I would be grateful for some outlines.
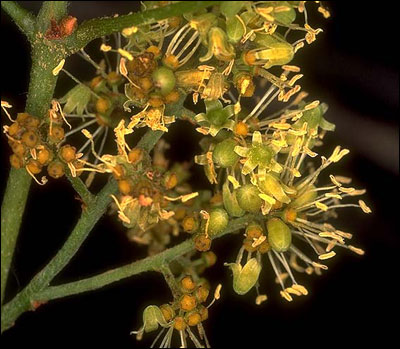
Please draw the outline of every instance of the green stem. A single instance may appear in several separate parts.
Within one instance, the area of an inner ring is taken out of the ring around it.
[[[3,10],[10,16],[20,29],[28,38],[32,37],[34,32],[36,23],[33,14],[27,11],[14,1],[1,1],[1,5]]]
[[[95,198],[95,195],[92,194],[87,187],[83,181],[78,177],[73,177],[69,171],[66,171],[66,176],[70,182],[75,191],[76,191],[83,201],[86,206],[89,206]]]
[[[1,301],[3,301],[6,285],[18,235],[22,217],[24,211],[31,180],[30,176],[23,170],[17,170],[11,169],[5,195],[3,199],[2,209],[1,258],[2,271],[1,276]],[[41,118],[46,116],[52,99],[57,80],[57,76],[52,75],[52,70],[64,54],[57,47],[34,38],[32,33],[32,63],[30,80],[26,108],[26,112]],[[15,15],[20,10],[29,18],[31,17],[26,11],[22,9],[17,5],[7,1],[6,8]]]
[[[26,311],[34,309],[35,305],[32,303],[33,295],[46,289],[54,277],[64,268],[77,252],[94,226],[104,213],[111,201],[110,194],[116,194],[118,189],[115,181],[111,180],[94,199],[91,197],[89,205],[82,215],[74,229],[61,249],[42,271],[38,273],[24,289],[10,302],[3,308],[2,321],[2,332],[12,326],[20,314]],[[145,150],[150,151],[160,138],[163,132],[149,130],[142,138],[138,145]]]
[[[56,255],[31,281],[11,302],[11,307],[4,306],[2,317],[2,331],[12,326],[16,318],[12,318],[12,314],[19,316],[20,313],[34,308],[30,301],[33,295],[47,287],[51,281],[68,263],[76,253],[94,226],[104,213],[111,201],[110,195],[117,193],[117,186],[114,180],[111,180],[102,190],[88,208],[83,211],[81,217],[74,229],[61,249]],[[11,320],[3,322],[3,319],[8,319],[11,315]],[[16,313],[18,308],[20,312]]]
[[[56,20],[54,21],[59,22],[62,18],[66,16],[67,12],[67,8],[68,2],[66,1],[44,1],[42,5],[39,13],[37,17],[37,24],[39,32],[45,32],[49,27],[51,23],[51,20]]]
[[[167,262],[165,262],[157,269],[156,270],[162,273],[166,282],[168,285],[172,293],[174,300],[178,299],[180,296],[182,292],[181,292],[174,276]]]
[[[39,305],[45,303],[50,300],[73,295],[98,289],[115,282],[143,272],[154,270],[159,270],[162,266],[183,255],[194,249],[194,244],[192,239],[188,239],[180,244],[158,254],[106,272],[92,277],[58,286],[54,286],[35,290],[31,288],[27,291],[29,286],[20,293],[10,302],[4,306],[4,312],[1,321],[1,330],[3,331],[14,325],[14,322],[23,312],[34,309]],[[218,238],[230,233],[234,232],[245,227],[248,221],[248,217],[244,216],[230,222],[229,227],[224,231],[213,238]]]
[[[85,46],[94,39],[114,33],[128,27],[152,23],[167,18],[181,15],[190,12],[197,11],[204,8],[220,4],[222,1],[180,1],[180,2],[167,6],[126,15],[122,15],[117,17],[109,17],[92,19],[84,22],[79,26],[75,34],[75,38],[70,48],[74,52]]]
[[[21,170],[11,169],[1,210],[1,304],[3,301],[4,293],[15,247],[22,218],[29,191],[31,180],[31,178],[25,170]]]
[[[32,115],[42,118],[46,116],[53,98],[54,91],[57,81],[57,76],[53,75],[52,71],[64,57],[63,53],[57,47],[36,39],[39,42],[32,42],[32,64],[28,94],[26,105],[26,111]]]
[[[52,286],[37,294],[31,299],[45,302],[51,300],[81,293],[95,290],[110,284],[143,272],[154,270],[158,270],[170,262],[194,249],[194,244],[192,238],[181,243],[158,254],[103,273],[89,278],[73,282],[58,286]],[[226,230],[214,237],[214,239],[237,231],[245,227],[248,221],[248,217],[244,216],[230,222],[229,226]],[[6,305],[7,308],[11,303]]]

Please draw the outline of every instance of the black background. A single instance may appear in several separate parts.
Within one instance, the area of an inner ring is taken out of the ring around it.
[[[355,234],[354,244],[366,249],[366,255],[361,257],[343,250],[329,264],[330,270],[321,277],[299,277],[299,281],[310,289],[310,295],[288,303],[279,296],[279,287],[273,283],[270,268],[264,268],[261,279],[262,292],[268,293],[269,300],[258,308],[254,303],[254,293],[241,297],[233,293],[230,272],[221,265],[234,260],[240,244],[240,236],[225,237],[212,243],[220,261],[207,275],[213,285],[223,282],[222,299],[211,308],[206,328],[211,344],[215,347],[235,345],[247,347],[272,345],[321,347],[327,344],[360,344],[377,338],[382,346],[392,338],[398,312],[398,250],[400,245],[398,217],[398,97],[397,10],[383,3],[353,2],[329,2],[332,18],[324,21],[315,11],[310,21],[325,29],[316,42],[302,50],[294,63],[301,66],[305,76],[302,80],[303,89],[312,92],[313,99],[325,101],[330,107],[326,118],[336,124],[337,132],[328,136],[325,149],[328,154],[337,143],[352,151],[334,170],[342,175],[352,175],[355,186],[369,189],[365,200],[373,210],[373,214],[365,215],[354,209],[342,211],[338,226]],[[90,345],[97,347],[135,348],[148,346],[153,336],[146,336],[141,344],[128,334],[142,324],[141,313],[145,306],[170,301],[170,293],[159,274],[148,273],[133,277],[98,291],[51,302],[34,312],[22,315],[13,327],[1,336],[3,343],[15,347],[26,345],[45,348],[57,345]],[[8,288],[8,297],[28,283],[30,279],[58,250],[78,219],[81,207],[67,181],[51,181],[44,187],[32,185]],[[60,283],[90,276],[143,257],[146,251],[129,243],[124,236],[124,230],[114,217],[106,216],[96,227],[72,262],[55,280]],[[2,97],[14,105],[14,111],[22,111],[25,103],[30,63],[28,44],[6,15],[1,13],[2,41]],[[106,1],[87,2],[75,1],[70,4],[70,13],[82,20],[101,15],[122,14],[138,8],[138,2]],[[190,160],[193,154],[199,153],[198,136],[188,125],[180,123],[172,127],[167,137],[172,146],[168,156],[176,160]],[[2,136],[2,172],[1,190],[3,194],[9,167],[8,158],[10,151]],[[58,95],[72,85],[63,77],[59,80]],[[85,73],[73,68],[77,61],[72,58],[66,67],[83,78]],[[19,2],[27,8],[37,12],[38,2]],[[195,186],[204,186],[205,182],[196,177]]]

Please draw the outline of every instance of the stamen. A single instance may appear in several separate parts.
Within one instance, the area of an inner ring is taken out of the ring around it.
[[[257,296],[255,301],[256,305],[260,305],[268,299],[268,298],[266,294],[261,294],[263,295],[259,295]]]
[[[97,120],[95,119],[93,120],[91,120],[85,123],[70,131],[65,134],[65,138],[66,138],[71,135],[97,122]]]
[[[6,108],[12,108],[12,105],[7,102],[8,101],[1,100],[1,107],[9,119],[10,121],[15,122],[15,120],[11,118],[10,114],[9,113]]]
[[[80,56],[88,62],[94,67],[98,70],[103,78],[107,79],[107,75],[102,67],[99,65],[94,61],[92,59],[84,50],[85,49],[81,49],[80,52]],[[107,45],[102,44],[100,48],[100,49],[105,48],[103,47]],[[111,48],[109,45],[108,48],[109,46],[111,50]],[[105,51],[103,52],[108,52],[106,51]]]
[[[324,260],[329,259],[335,256],[337,254],[333,251],[323,254],[322,254],[317,257],[321,260]]]
[[[283,290],[285,289],[283,281],[281,278],[280,274],[275,263],[273,259],[272,253],[269,250],[268,255],[269,259],[275,273]]]
[[[165,329],[166,328],[162,328],[152,343],[150,347],[151,348],[153,348],[156,343],[163,333],[164,333]]]
[[[46,184],[48,181],[46,177],[44,175],[41,179],[41,181],[39,181],[29,169],[27,165],[25,168],[29,175],[34,179],[36,183],[42,186]]]
[[[55,76],[57,76],[62,69],[64,65],[65,61],[65,59],[62,59],[56,67],[52,70],[52,74]]]
[[[222,284],[218,284],[214,293],[214,297],[213,299],[207,307],[208,308],[209,308],[213,305],[215,301],[220,299],[220,292],[222,288]]]
[[[358,202],[363,212],[368,214],[372,212],[372,210],[367,206],[363,200],[359,200]]]
[[[189,325],[188,327],[187,325],[186,330],[188,333],[190,337],[194,344],[195,344],[196,348],[201,348],[203,347],[199,341],[190,329]],[[168,347],[170,347],[169,345]]]

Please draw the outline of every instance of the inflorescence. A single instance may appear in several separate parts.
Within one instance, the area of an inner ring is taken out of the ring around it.
[[[183,232],[192,236],[196,250],[202,252],[202,258],[193,261],[193,254],[177,261],[180,266],[168,282],[173,292],[173,302],[159,306],[150,305],[143,312],[143,326],[136,333],[139,340],[145,332],[162,328],[154,343],[164,334],[160,347],[170,347],[174,331],[178,332],[182,347],[186,347],[188,338],[197,347],[209,346],[202,322],[208,318],[208,306],[204,306],[211,286],[198,273],[215,263],[215,256],[210,250],[213,237],[224,231],[233,218],[247,217],[247,225],[235,263],[227,263],[233,274],[233,289],[239,294],[245,294],[255,287],[258,305],[268,297],[259,293],[259,277],[263,268],[273,268],[282,298],[292,302],[293,296],[308,295],[306,287],[296,282],[295,273],[319,274],[327,268],[324,261],[335,256],[335,249],[341,247],[362,255],[364,251],[348,243],[352,235],[336,228],[331,222],[339,208],[358,207],[365,213],[372,212],[362,200],[346,202],[366,192],[349,186],[351,178],[330,174],[328,181],[318,179],[321,172],[342,159],[350,151],[337,146],[327,158],[317,153],[327,132],[333,132],[336,126],[325,119],[327,104],[310,100],[299,84],[302,75],[299,67],[289,64],[304,46],[313,43],[321,30],[309,26],[305,1],[233,1],[200,11],[144,25],[127,28],[113,38],[104,38],[99,46],[105,58],[97,63],[83,50],[78,54],[97,70],[95,75],[89,82],[82,82],[63,68],[63,61],[55,68],[54,75],[62,71],[77,83],[64,97],[53,101],[46,120],[21,112],[14,121],[7,110],[11,105],[2,100],[2,108],[14,123],[3,128],[13,152],[10,158],[12,167],[26,169],[40,185],[47,182],[45,175],[40,182],[36,177],[46,166],[49,177],[60,178],[67,170],[73,178],[87,172],[86,185],[90,186],[96,173],[110,173],[118,183],[119,194],[112,196],[114,208],[131,241],[148,246],[148,255],[163,251],[171,242],[171,238]],[[202,167],[213,189],[194,192],[189,182],[191,165],[184,163],[170,164],[165,155],[168,144],[161,139],[150,156],[147,150],[129,144],[129,135],[143,127],[165,132],[179,118],[188,120],[202,136],[202,153],[194,156],[194,162]],[[165,6],[170,1],[145,1],[142,8],[147,9]],[[182,104],[189,99],[204,110],[196,115]],[[107,138],[114,139],[117,146],[115,153],[105,154]],[[326,19],[329,11],[318,3],[318,10]],[[219,299],[219,286],[214,298]]]

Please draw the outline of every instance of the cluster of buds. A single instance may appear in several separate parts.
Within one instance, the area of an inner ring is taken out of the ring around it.
[[[151,305],[146,307],[143,313],[143,326],[137,331],[130,332],[135,334],[138,340],[141,340],[144,333],[152,332],[158,330],[160,326],[162,329],[156,337],[151,346],[152,347],[157,343],[162,335],[166,331],[165,335],[161,340],[160,348],[167,347],[171,347],[173,338],[174,331],[178,332],[181,345],[181,347],[186,348],[189,340],[194,344],[196,348],[210,347],[203,324],[208,318],[209,314],[208,310],[213,303],[220,298],[221,285],[218,285],[215,291],[213,300],[207,305],[205,305],[209,296],[210,286],[207,280],[199,276],[204,269],[213,265],[216,261],[216,256],[211,252],[202,253],[201,258],[192,260],[189,256],[183,257],[184,267],[180,265],[175,266],[181,276],[175,277],[171,272],[164,274],[173,292],[174,298],[172,302],[164,304],[160,306]],[[197,328],[198,335],[195,334]]]
[[[82,154],[78,154],[75,147],[68,144],[64,144],[65,134],[63,123],[67,122],[57,101],[53,101],[52,107],[48,113],[48,119],[42,120],[27,113],[18,113],[15,121],[7,111],[7,114],[12,122],[11,126],[4,126],[4,130],[13,153],[10,157],[11,166],[17,169],[24,168],[40,186],[47,183],[47,179],[44,175],[40,181],[34,176],[41,173],[44,168],[47,168],[47,172],[49,176],[56,179],[63,176],[68,166],[75,175],[83,166],[79,160]],[[2,101],[2,108],[12,108],[9,103]]]

